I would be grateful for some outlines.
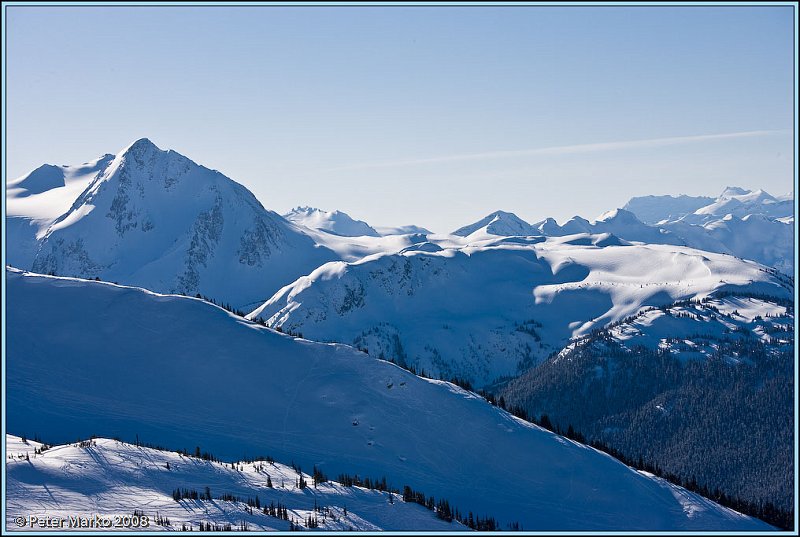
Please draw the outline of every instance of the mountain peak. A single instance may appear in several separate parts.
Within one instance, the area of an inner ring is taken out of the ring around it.
[[[121,155],[125,155],[142,156],[148,154],[164,152],[147,138],[140,138],[129,145],[120,152]]]
[[[154,148],[159,149],[149,138],[143,137],[136,140],[131,144],[130,144],[129,148]]]
[[[487,233],[500,236],[524,236],[538,233],[530,224],[523,220],[513,213],[498,210],[491,213],[479,221],[454,231],[453,234],[465,237],[481,229],[485,229]]]
[[[718,198],[732,198],[730,197],[745,195],[752,191],[739,187],[731,186],[727,186]]]
[[[604,213],[598,217],[597,221],[608,222],[637,223],[641,223],[634,213],[625,209],[619,208]]]
[[[513,218],[518,219],[519,217],[513,213],[504,211],[502,210],[497,210],[493,212],[488,216],[500,217]]]
[[[298,206],[295,208],[291,210],[290,213],[302,213],[309,214],[315,212],[321,212],[321,209],[309,206]]]

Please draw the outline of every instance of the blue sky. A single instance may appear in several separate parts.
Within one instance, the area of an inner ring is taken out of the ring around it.
[[[80,163],[145,137],[220,171],[251,189],[267,208],[282,212],[301,204],[343,210],[374,225],[418,224],[440,232],[450,231],[499,208],[532,222],[550,215],[561,221],[577,213],[588,218],[624,204],[632,195],[659,194],[717,195],[727,185],[762,188],[779,195],[793,189],[793,8],[741,6],[559,7],[540,6],[490,7],[52,7],[6,6],[7,178],[15,178],[44,163]]]

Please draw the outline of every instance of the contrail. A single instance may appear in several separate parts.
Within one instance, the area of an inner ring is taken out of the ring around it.
[[[542,155],[561,155],[605,151],[610,151],[640,148],[656,147],[719,140],[765,136],[790,132],[785,130],[759,130],[728,133],[658,138],[641,140],[610,142],[547,147],[517,150],[506,150],[423,158],[364,163],[334,168],[331,170],[349,170],[420,165],[438,163],[531,156]]]

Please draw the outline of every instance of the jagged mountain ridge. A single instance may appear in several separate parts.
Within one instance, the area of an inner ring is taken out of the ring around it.
[[[656,244],[680,245],[752,260],[776,268],[790,275],[793,271],[794,259],[793,200],[776,198],[761,190],[751,191],[729,186],[718,198],[696,197],[649,196],[631,199],[624,208],[608,211],[592,222],[576,215],[561,226],[551,217],[530,225],[514,214],[498,211],[473,224],[461,228],[453,233],[475,240],[496,236],[524,236],[537,235],[557,237],[583,233],[594,234],[610,233],[622,240]],[[640,211],[648,222],[641,221],[635,211]]]
[[[762,190],[752,191],[738,187],[728,187],[716,198],[701,196],[694,197],[683,195],[677,197],[668,195],[635,197],[630,199],[623,208],[634,213],[644,222],[651,225],[662,223],[681,221],[688,223],[701,225],[730,214],[741,219],[748,215],[761,215],[775,219],[793,216],[793,200],[791,196],[777,198]]]
[[[8,299],[17,306],[8,310],[7,325],[15,337],[9,339],[7,362],[7,413],[9,433],[31,437],[41,430],[55,443],[91,435],[150,438],[165,446],[200,446],[225,459],[267,453],[282,461],[291,458],[305,469],[315,465],[330,475],[351,471],[363,476],[385,476],[390,483],[405,484],[470,511],[491,514],[503,525],[515,520],[528,530],[656,530],[768,529],[765,525],[664,482],[633,471],[612,458],[514,418],[476,396],[447,383],[426,380],[346,347],[297,340],[248,322],[198,299],[158,295],[148,291],[99,282],[8,272]],[[42,311],[59,312],[48,324],[48,338],[42,339],[37,329]]]
[[[350,237],[368,236],[377,237],[381,235],[364,221],[352,219],[348,214],[338,210],[330,211],[326,211],[316,208],[305,206],[303,207],[297,207],[288,213],[284,214],[283,217],[290,221],[303,226],[328,232],[336,235]]]

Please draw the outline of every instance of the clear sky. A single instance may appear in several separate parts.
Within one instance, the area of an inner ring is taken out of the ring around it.
[[[373,225],[418,224],[439,232],[451,231],[500,208],[532,222],[551,216],[562,221],[576,214],[591,218],[625,203],[630,196],[652,194],[716,195],[728,185],[765,189],[776,195],[793,190],[793,11],[791,6],[736,6],[706,7],[517,6],[513,7],[210,7],[6,7],[6,178],[15,178],[44,163],[77,164],[122,148],[141,136],[221,172],[250,188],[266,207],[282,213],[299,204],[342,210]]]

